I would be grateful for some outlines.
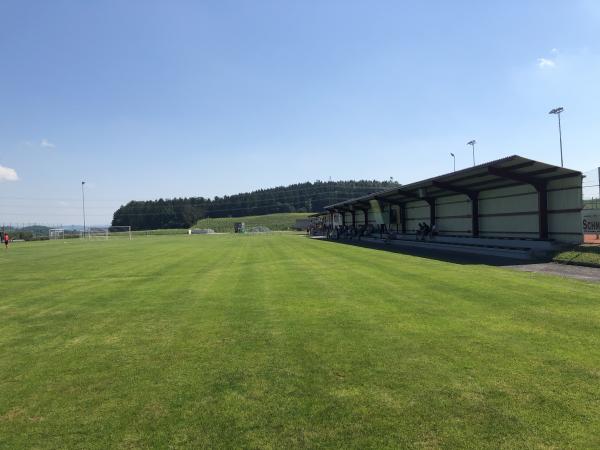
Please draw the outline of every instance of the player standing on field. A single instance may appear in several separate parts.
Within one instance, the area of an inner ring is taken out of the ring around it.
[[[8,249],[9,240],[9,236],[8,233],[5,233],[4,236],[5,249]]]

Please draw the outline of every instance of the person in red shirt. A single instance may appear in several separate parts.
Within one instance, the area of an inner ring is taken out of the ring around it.
[[[4,235],[4,239],[5,247],[7,250],[9,242],[9,237],[8,233],[5,233]]]

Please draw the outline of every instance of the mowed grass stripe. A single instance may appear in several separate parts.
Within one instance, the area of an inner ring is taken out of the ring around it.
[[[490,323],[480,323],[481,315],[465,316],[461,299],[465,292],[458,296],[455,289],[449,290],[443,273],[436,273],[436,280],[423,279],[418,273],[411,273],[412,280],[416,280],[429,288],[413,290],[414,286],[402,286],[403,281],[396,281],[397,289],[393,289],[393,283],[386,282],[386,275],[382,276],[380,270],[385,270],[385,267],[378,267],[377,262],[372,262],[373,266],[366,267],[350,264],[344,265],[347,271],[352,267],[356,268],[356,272],[351,274],[350,285],[361,285],[360,277],[368,276],[371,272],[370,267],[375,267],[373,283],[363,283],[372,289],[371,293],[364,297],[367,304],[371,298],[381,299],[382,295],[377,290],[381,285],[385,286],[383,291],[388,293],[384,298],[392,299],[394,304],[405,310],[413,305],[406,305],[406,298],[411,299],[411,292],[418,292],[421,296],[418,306],[425,306],[426,311],[420,308],[418,320],[406,320],[398,323],[418,324],[418,328],[432,323],[430,329],[424,330],[427,336],[414,340],[421,343],[423,338],[435,341],[435,334],[446,334],[454,328],[458,331],[462,330],[462,334],[457,336],[458,341],[451,340],[447,342],[440,341],[436,344],[438,352],[447,346],[451,352],[446,356],[451,362],[453,353],[469,350],[475,347],[476,351],[472,352],[475,356],[484,356],[490,354],[483,345],[487,342],[480,342],[484,334],[490,334],[491,342],[497,342],[496,350],[506,352],[508,358],[512,358],[510,342],[505,342],[502,329],[500,333],[493,332],[497,321],[504,326],[515,320],[519,320],[518,311],[508,311],[506,320],[493,320],[498,312],[499,307],[505,307],[507,300],[510,301],[510,297],[504,298],[495,291],[485,294],[490,289],[482,290],[484,297],[479,296],[474,300],[469,300],[470,304],[479,305],[490,315]],[[517,285],[530,283],[529,279],[514,280],[512,276],[506,280],[501,279],[514,273],[490,268],[470,268],[466,269],[473,272],[483,271],[482,275],[488,275],[492,274],[506,284],[517,280]],[[430,262],[426,262],[413,258],[409,258],[417,270],[427,277],[432,275],[427,269]],[[491,354],[489,360],[481,362],[483,366],[496,369],[497,363],[497,354]],[[446,271],[462,273],[463,268],[433,261],[433,265],[443,265]],[[520,346],[520,351],[525,349],[532,344],[525,336],[515,336]],[[467,278],[462,284],[472,287],[460,291],[475,290],[474,295],[480,286]],[[530,353],[535,354],[540,351],[547,353],[546,348],[532,345]],[[379,318],[378,323],[384,328],[389,321],[384,318]],[[445,370],[435,376],[444,378],[444,374],[452,374],[453,370]],[[470,334],[477,334],[477,340],[470,342]],[[556,280],[542,277],[540,281],[550,281],[554,284]],[[489,283],[493,286],[493,279],[485,278],[484,284]],[[456,315],[451,315],[452,311],[456,306],[460,306]],[[531,289],[520,286],[521,292],[526,292]],[[379,263],[385,265],[385,257],[381,257]],[[404,343],[403,349],[405,352],[410,343]],[[430,305],[428,301],[433,300],[437,307]],[[543,297],[538,300],[547,303],[547,298]],[[573,282],[573,286],[581,287],[577,282]],[[367,252],[378,252],[374,250],[363,249]],[[405,335],[407,331],[405,327],[401,332]],[[494,310],[489,311],[490,304]],[[519,307],[516,302],[512,306]],[[524,343],[519,342],[525,337]],[[379,303],[378,310],[382,309]],[[436,321],[431,323],[433,317]],[[473,328],[474,333],[468,329]]]
[[[594,430],[598,429],[600,311],[596,285],[481,266],[458,265],[381,251],[276,234],[263,236],[204,236],[142,237],[129,241],[16,244],[3,257],[1,266],[15,273],[0,301],[3,325],[0,334],[0,443],[8,448],[31,447],[223,447],[351,447],[355,448],[410,447],[593,447],[599,444]]]

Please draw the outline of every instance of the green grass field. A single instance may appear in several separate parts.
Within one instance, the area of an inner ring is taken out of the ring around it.
[[[244,222],[247,228],[259,226],[263,226],[275,231],[283,231],[292,229],[297,219],[303,219],[308,217],[309,213],[278,213],[265,215],[225,218],[208,218],[199,220],[194,227],[204,229],[210,228],[217,232],[234,232],[234,224],[237,222]]]
[[[160,236],[127,240],[19,243],[0,253],[2,280],[0,302],[0,448],[333,448],[599,448],[600,436],[600,297],[597,284],[484,266],[455,264],[288,235]]]

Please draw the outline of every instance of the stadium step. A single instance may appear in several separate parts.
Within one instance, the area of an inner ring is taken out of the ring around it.
[[[460,236],[436,235],[431,242],[440,243],[464,245],[484,246],[493,247],[517,249],[527,249],[545,251],[552,251],[556,250],[556,244],[552,241],[546,240],[518,238],[496,237],[479,237],[475,238],[470,236]],[[392,236],[392,239],[415,241],[416,239],[414,234],[408,235],[397,234]],[[427,238],[425,242],[430,242]]]
[[[531,248],[523,248],[495,246],[486,245],[486,243],[478,245],[474,243],[470,243],[466,245],[460,243],[432,241],[420,241],[404,239],[384,239],[372,237],[362,237],[359,242],[364,242],[390,245],[396,247],[423,248],[482,255],[523,260],[532,260],[543,259],[548,256],[546,252]]]

